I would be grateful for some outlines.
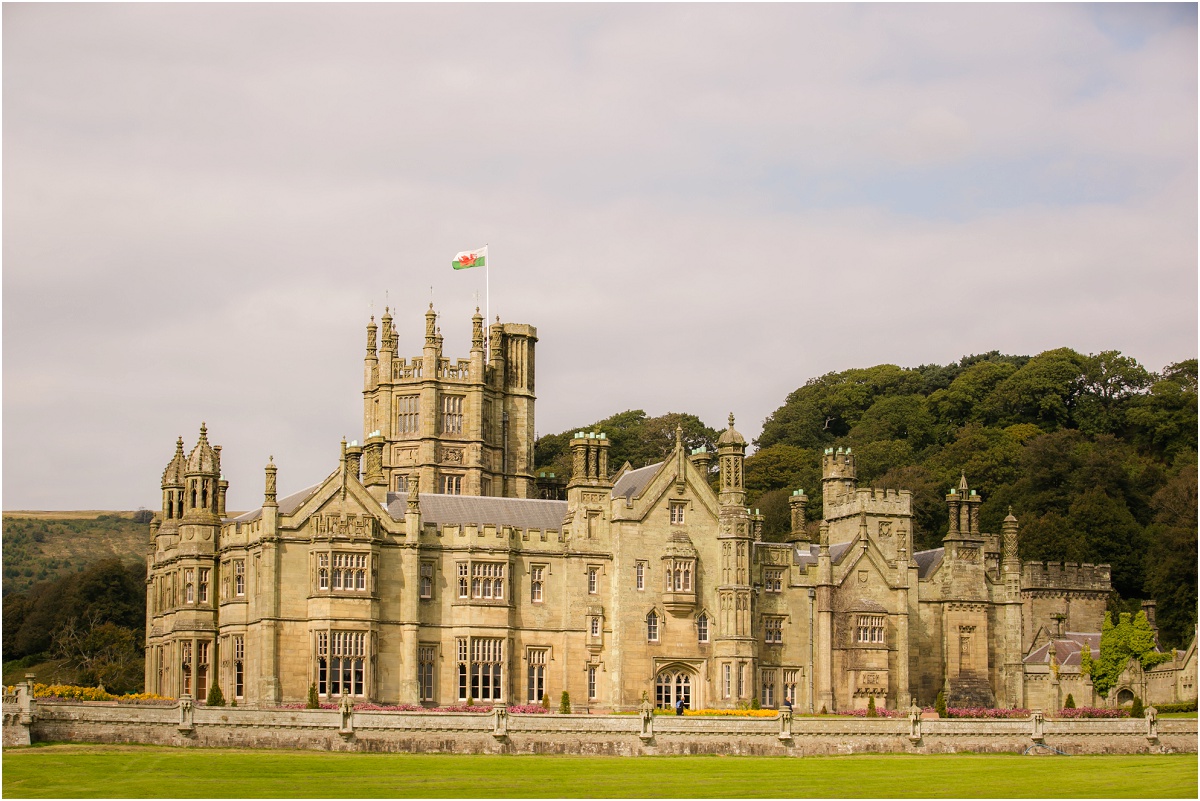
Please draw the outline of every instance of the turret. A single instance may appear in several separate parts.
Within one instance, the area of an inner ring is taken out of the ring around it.
[[[854,457],[849,447],[838,447],[836,451],[832,448],[825,449],[822,461],[822,490],[824,510],[823,517],[828,517],[828,509],[837,498],[856,490],[856,470]]]
[[[187,458],[185,466],[185,518],[201,518],[216,517],[218,505],[218,483],[220,479],[219,451],[213,449],[207,438],[206,425],[201,423],[199,441]]]
[[[1021,563],[1018,551],[1018,521],[1013,514],[1011,505],[1002,525],[1003,570],[1004,574],[1013,574],[1019,576],[1021,569]]]
[[[391,382],[393,360],[396,355],[396,343],[393,335],[392,318],[389,307],[385,306],[384,314],[381,318],[381,345],[379,353],[377,377],[379,382]]]
[[[364,361],[364,389],[369,390],[375,387],[378,382],[377,328],[373,314],[366,328],[367,338],[366,355]]]
[[[426,377],[437,378],[441,355],[441,337],[436,325],[437,315],[431,302],[425,314],[425,331],[423,373]]]
[[[183,451],[183,438],[178,437],[176,447],[175,454],[165,469],[162,478],[162,517],[162,521],[175,520],[183,517],[185,480],[184,476],[185,468],[185,459]]]
[[[719,493],[719,501],[721,505],[744,506],[745,502],[744,475],[744,462],[746,446],[746,440],[734,427],[734,415],[730,412],[728,420],[728,428],[719,437],[717,445],[720,472]]]

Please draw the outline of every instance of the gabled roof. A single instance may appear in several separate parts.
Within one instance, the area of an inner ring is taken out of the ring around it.
[[[815,543],[796,545],[792,563],[804,569],[809,565],[817,562],[819,551],[819,544]],[[842,558],[848,551],[853,542],[854,541],[839,543],[828,546],[832,564],[839,564]]]
[[[939,566],[943,559],[944,555],[944,547],[928,550],[915,552],[912,556],[918,567],[918,578],[923,579],[927,577]]]
[[[654,477],[665,463],[664,460],[650,465],[623,473],[614,486],[611,492],[613,498],[622,497],[628,500],[641,495],[649,485]]]
[[[1052,641],[1055,648],[1055,658],[1060,666],[1080,666],[1082,648],[1088,647],[1092,654],[1093,659],[1099,659],[1100,639],[1100,632],[1066,632],[1062,638],[1055,638],[1034,649],[1025,657],[1024,662],[1028,664],[1045,664],[1050,662],[1049,652]]]
[[[439,524],[490,524],[539,529],[560,529],[567,510],[567,501],[419,493],[419,502],[423,522]],[[387,511],[394,520],[404,520],[407,501],[407,492],[387,494]]]
[[[303,489],[278,501],[278,514],[283,515],[291,515],[321,487],[324,482]],[[261,507],[233,518],[232,522],[247,523],[259,519],[262,515]]]

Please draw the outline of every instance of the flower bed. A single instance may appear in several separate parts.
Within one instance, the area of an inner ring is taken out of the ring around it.
[[[404,704],[384,705],[372,703],[355,703],[352,708],[356,711],[385,711],[408,712],[453,713],[465,713],[488,714],[494,710],[492,705],[459,705],[436,707],[428,707],[412,704]],[[508,706],[508,712],[512,714],[544,714],[550,711],[539,704]],[[304,702],[279,705],[280,709],[304,709],[308,707]],[[335,710],[339,708],[339,704],[331,703],[322,703],[318,708],[326,710]]]
[[[1130,713],[1128,709],[1116,709],[1085,707],[1063,709],[1059,711],[1059,717],[1070,719],[1095,718],[1120,718],[1129,717]]]
[[[168,698],[149,693],[134,693],[115,695],[97,687],[84,687],[72,685],[57,685],[35,684],[33,692],[34,698],[49,700],[84,701],[114,701],[127,704],[154,705],[169,705],[175,703],[175,699]]]
[[[947,707],[945,717],[949,718],[988,719],[1010,719],[1029,718],[1032,710],[1021,708],[1006,709],[977,707],[961,708],[957,707]],[[929,713],[936,712],[935,707],[925,707],[922,712]]]
[[[684,709],[684,716],[709,717],[776,717],[780,711],[773,709],[699,709],[695,710],[689,709]],[[675,714],[669,710],[663,710],[663,714]]]
[[[855,709],[851,710],[838,711],[836,714],[842,716],[850,716],[864,718],[870,717],[867,709]],[[900,716],[901,712],[880,707],[876,707],[875,712],[875,716],[882,718],[892,718]]]

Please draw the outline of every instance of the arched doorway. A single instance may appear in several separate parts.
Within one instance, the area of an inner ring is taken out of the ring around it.
[[[678,666],[673,666],[664,669],[657,675],[655,683],[655,707],[666,709],[673,709],[677,700],[682,699],[685,708],[693,708],[693,677],[691,672]]]
[[[1122,688],[1117,695],[1117,702],[1120,707],[1127,704],[1132,704],[1134,699],[1134,694],[1129,688]]]

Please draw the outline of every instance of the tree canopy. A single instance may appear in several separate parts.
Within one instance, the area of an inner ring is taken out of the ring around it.
[[[1010,506],[1020,522],[1020,549],[1024,559],[1082,561],[1111,564],[1115,594],[1110,608],[1119,612],[1150,596],[1159,600],[1157,622],[1164,645],[1185,646],[1196,623],[1197,359],[1189,359],[1153,372],[1116,350],[1086,355],[1065,347],[1029,357],[992,352],[967,356],[954,363],[910,368],[887,364],[830,373],[807,381],[767,418],[744,469],[749,505],[764,515],[764,537],[781,540],[791,528],[787,499],[795,488],[803,488],[811,499],[806,514],[811,522],[820,518],[820,460],[824,447],[852,446],[860,485],[912,490],[915,548],[937,547],[948,528],[944,496],[963,471],[985,500],[980,511],[984,530],[997,532]],[[602,430],[611,439],[610,464],[614,472],[626,459],[636,468],[665,458],[673,445],[675,424],[682,424],[689,447],[712,446],[718,434],[691,414],[673,413],[654,419],[637,409],[537,441],[537,468],[570,476],[568,443],[575,430]]]

